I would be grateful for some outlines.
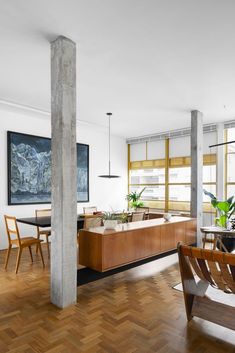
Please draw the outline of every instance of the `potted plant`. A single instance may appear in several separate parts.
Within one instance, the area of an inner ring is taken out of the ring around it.
[[[141,201],[140,200],[142,194],[146,188],[145,186],[139,193],[137,191],[129,193],[126,197],[126,198],[130,203],[131,208],[134,208],[135,209],[139,207],[143,207],[144,205],[145,204]]]
[[[109,212],[104,212],[103,215],[103,221],[105,229],[115,229],[115,227],[116,227],[118,223],[118,219],[117,215],[113,214],[115,213]]]
[[[234,214],[235,208],[234,196],[230,197],[226,200],[224,201],[220,201],[211,193],[205,190],[203,190],[205,195],[209,196],[211,200],[211,204],[216,210],[218,215],[215,219],[215,224],[225,230],[231,230],[229,229],[229,225],[232,215]],[[223,235],[222,241],[226,248],[227,248],[229,252],[233,251],[235,248],[235,237],[233,236],[227,235]]]
[[[123,210],[122,214],[120,216],[119,214],[118,220],[121,222],[119,223],[125,224],[123,223],[128,223],[128,213]]]

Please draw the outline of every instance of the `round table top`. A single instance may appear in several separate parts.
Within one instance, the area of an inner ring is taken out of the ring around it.
[[[200,228],[201,232],[205,233],[222,234],[230,235],[234,236],[235,234],[235,230],[227,230],[227,229],[216,226],[210,226],[208,227],[202,227]]]

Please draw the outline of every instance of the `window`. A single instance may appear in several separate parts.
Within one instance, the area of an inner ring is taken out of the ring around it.
[[[190,200],[190,185],[169,185],[169,200],[172,201],[182,201],[189,202]]]
[[[179,167],[177,168],[169,168],[169,201],[168,206],[169,204],[169,210],[174,211],[184,211],[189,210],[189,205],[191,192],[190,188],[191,176],[191,168],[189,167]]]
[[[208,166],[203,166],[203,189],[207,190],[207,191],[212,193],[212,194],[216,195],[216,165],[206,165]],[[206,203],[210,203],[210,198],[203,193],[203,202]]]
[[[181,138],[172,140],[175,142],[173,144],[171,139],[168,146],[168,141],[166,140],[165,148],[170,153],[168,161],[163,156],[163,147],[161,144],[161,149],[156,145],[151,153],[155,156],[153,152],[160,158],[156,159],[137,160],[137,156],[130,161],[129,192],[135,191],[139,192],[145,187],[141,197],[145,205],[149,207],[167,211],[190,211],[191,189],[191,174],[190,157],[186,156],[182,156],[183,150]],[[204,155],[203,178],[203,188],[216,195],[216,155],[207,154]],[[210,204],[210,199],[205,195],[203,195],[204,211],[208,212],[212,212]],[[184,142],[189,146],[189,136]],[[235,176],[234,181],[233,189],[235,192]],[[146,143],[146,151],[150,151]],[[235,160],[235,147],[234,149],[234,162]],[[233,174],[231,168],[231,179]]]
[[[226,197],[229,197],[235,195],[235,175],[234,171],[235,167],[235,142],[234,144],[230,144],[226,146],[226,164],[227,170],[226,174],[227,178],[226,183]],[[227,141],[231,141],[235,140],[235,128],[232,128],[228,129],[226,134],[227,136]]]
[[[159,185],[160,186],[153,185],[151,186],[146,186],[144,191],[141,196],[141,200],[146,200],[144,201],[151,200],[164,200],[165,198],[165,186]],[[143,188],[144,187],[131,186],[130,191],[131,192],[135,192],[135,191],[139,193]]]
[[[165,169],[163,168],[156,168],[152,169],[143,169],[131,170],[131,184],[164,184],[165,182]]]
[[[143,200],[146,206],[152,207],[160,209],[165,209],[163,204],[165,199],[165,168],[151,168],[149,169],[136,169],[130,170],[130,192],[140,192],[144,187],[145,189],[141,196],[141,200]],[[154,201],[150,203],[149,201]]]
[[[170,168],[169,171],[169,183],[190,183],[191,181],[191,168],[189,167],[182,167],[178,168]]]

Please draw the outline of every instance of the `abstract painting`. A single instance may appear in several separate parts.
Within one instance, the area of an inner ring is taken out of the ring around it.
[[[8,147],[8,204],[11,205],[34,204],[51,203],[51,139],[37,136],[8,131],[7,135]],[[89,146],[87,145],[77,143],[77,202],[89,202]]]

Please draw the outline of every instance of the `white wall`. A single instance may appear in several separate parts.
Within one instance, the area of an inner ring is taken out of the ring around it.
[[[121,210],[126,208],[126,203],[125,198],[127,191],[127,149],[125,140],[119,137],[112,136],[111,141],[111,158],[112,164],[111,168],[113,173],[121,176],[121,178],[115,179],[102,179],[97,176],[108,172],[108,140],[107,131],[96,126],[81,123],[83,124],[78,124],[77,131],[77,141],[83,143],[89,144],[90,148],[90,203],[78,203],[78,212],[82,213],[83,207],[87,205],[93,205],[97,206],[99,210],[110,210],[112,208],[116,210]],[[33,216],[36,208],[46,208],[51,205],[27,205],[7,206],[7,130],[37,135],[46,137],[50,137],[50,121],[48,117],[38,117],[41,115],[32,111],[23,111],[19,109],[12,109],[11,111],[0,106],[0,249],[6,248],[7,244],[7,237],[4,225],[3,214],[12,215],[16,217],[28,217]],[[34,227],[27,226],[19,223],[20,230],[23,235],[35,235],[36,231]]]

